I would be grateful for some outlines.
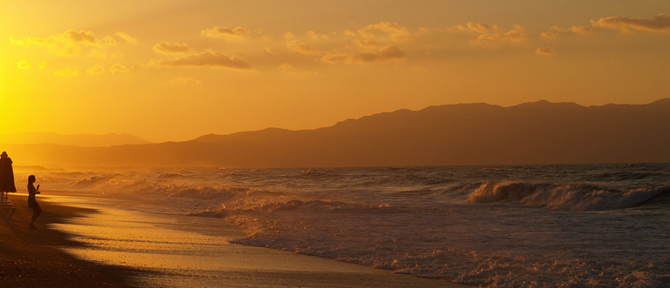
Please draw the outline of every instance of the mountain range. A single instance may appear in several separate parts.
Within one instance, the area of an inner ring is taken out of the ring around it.
[[[333,126],[310,130],[294,131],[276,128],[225,135],[207,135],[188,141],[151,144],[131,144],[106,147],[81,147],[50,144],[4,144],[16,164],[55,167],[201,167],[258,168],[389,166],[532,164],[670,162],[670,97],[649,104],[637,105],[612,104],[586,107],[573,103],[553,103],[542,101],[506,107],[481,103],[432,106],[419,111],[401,110],[342,121]]]

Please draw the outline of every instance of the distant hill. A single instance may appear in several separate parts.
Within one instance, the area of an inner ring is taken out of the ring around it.
[[[16,163],[25,158],[25,165],[39,165],[49,167],[217,167],[244,168],[295,167],[382,166],[512,164],[607,163],[670,162],[670,99],[663,99],[653,103],[642,105],[609,105],[586,107],[571,103],[553,103],[542,101],[507,107],[485,104],[464,104],[432,106],[419,111],[401,110],[342,121],[333,126],[311,130],[294,131],[272,128],[259,131],[234,133],[229,135],[206,135],[190,141],[94,148],[69,147],[54,145],[20,145],[6,148]]]
[[[91,147],[105,147],[130,144],[149,144],[151,143],[137,136],[123,133],[124,134],[115,134],[93,135],[85,134],[63,135],[45,132],[46,133],[21,133],[4,135],[0,135],[0,143],[23,144],[54,144],[70,146]]]

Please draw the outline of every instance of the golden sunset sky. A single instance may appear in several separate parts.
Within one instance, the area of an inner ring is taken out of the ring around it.
[[[290,129],[310,129],[332,125],[341,120],[405,108],[415,110],[432,105],[481,102],[506,106],[544,99],[553,102],[575,102],[584,106],[612,103],[642,104],[670,96],[670,0],[617,1],[613,0],[540,1],[536,0],[388,1],[367,0],[351,1],[248,1],[148,0],[44,1],[3,1],[0,19],[0,134],[27,132],[54,132],[62,134],[130,133],[155,142],[188,140],[209,133],[223,134],[274,127]]]

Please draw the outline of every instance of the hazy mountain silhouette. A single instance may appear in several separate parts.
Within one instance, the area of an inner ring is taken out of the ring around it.
[[[44,133],[34,132],[36,133],[18,133],[14,134],[0,135],[0,143],[23,144],[53,144],[86,147],[105,147],[129,144],[149,144],[152,143],[137,136],[124,133],[120,134],[115,133],[100,135],[79,134],[69,135],[62,135],[55,133],[44,132]]]
[[[23,156],[33,155],[42,162],[31,162],[24,165],[107,167],[111,166],[152,167],[242,167],[246,168],[285,167],[386,166],[439,165],[595,163],[670,162],[670,99],[663,99],[650,104],[640,105],[610,105],[585,107],[572,103],[553,103],[542,101],[507,107],[485,104],[464,104],[432,106],[419,111],[402,110],[363,117],[359,119],[342,121],[333,126],[311,130],[294,131],[272,128],[259,131],[234,133],[229,135],[206,135],[190,141],[139,145],[127,145],[103,148],[84,148],[49,145],[22,145],[6,148],[16,149],[11,155],[16,163]]]

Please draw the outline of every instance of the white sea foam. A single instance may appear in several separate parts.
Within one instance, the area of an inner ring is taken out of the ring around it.
[[[609,191],[590,185],[564,185],[549,183],[533,183],[501,181],[503,182],[488,182],[483,184],[468,197],[467,202],[474,203],[509,202],[518,202],[533,206],[539,206],[559,210],[586,211],[598,211],[629,208],[649,200],[657,196],[670,193],[670,187],[662,187],[650,189],[635,189],[625,192]]]

